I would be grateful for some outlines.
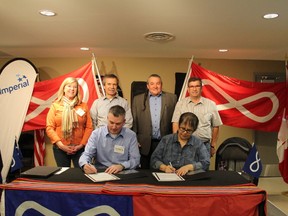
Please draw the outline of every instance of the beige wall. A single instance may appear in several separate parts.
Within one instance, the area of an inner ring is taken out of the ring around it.
[[[159,58],[124,58],[102,57],[97,59],[98,66],[101,72],[105,71],[108,73],[117,71],[117,74],[120,80],[120,84],[125,98],[130,102],[130,86],[133,81],[145,81],[150,74],[155,73],[159,74],[162,78],[164,83],[163,88],[165,91],[174,92],[175,84],[175,72],[186,72],[188,68],[189,59]],[[201,66],[205,68],[226,76],[249,81],[254,81],[254,77],[255,73],[285,73],[285,65],[284,61],[264,61],[242,60],[225,60],[197,59],[195,57],[194,62],[201,63]],[[30,61],[38,68],[41,80],[45,80],[53,78],[72,71],[79,68],[91,60],[88,58],[44,58],[34,59],[30,59]],[[218,146],[226,139],[233,136],[239,136],[245,138],[251,142],[254,140],[254,130],[243,129],[226,126],[222,126],[220,129],[220,136],[218,142]],[[48,139],[46,139],[47,143],[46,148],[47,151],[45,161],[46,165],[54,166],[55,163],[51,149],[51,145]],[[10,59],[0,59],[0,65],[1,67]],[[211,162],[210,169],[214,169],[215,158],[211,158]]]

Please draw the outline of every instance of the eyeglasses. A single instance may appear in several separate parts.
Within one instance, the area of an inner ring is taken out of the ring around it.
[[[185,132],[189,134],[193,133],[193,130],[191,129],[186,129],[183,127],[181,127],[179,128],[180,132],[184,133]]]
[[[199,85],[195,85],[197,86],[187,86],[190,88],[200,88],[202,86]]]

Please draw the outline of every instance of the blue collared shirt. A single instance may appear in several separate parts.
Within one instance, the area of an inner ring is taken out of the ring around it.
[[[174,134],[170,134],[163,137],[155,150],[152,154],[151,159],[151,167],[155,169],[159,169],[162,164],[168,165],[171,161],[172,166],[178,169],[185,165],[192,164],[195,170],[204,169],[202,170],[207,170],[210,164],[210,155],[207,150],[203,142],[198,138],[192,135],[191,136],[186,145],[182,149],[178,139],[178,134],[176,133]]]
[[[107,126],[103,126],[94,130],[91,135],[86,146],[84,151],[79,160],[80,167],[92,161],[92,157],[96,159],[95,164],[96,168],[106,168],[114,164],[119,164],[123,165],[127,169],[133,169],[137,168],[140,162],[140,155],[136,135],[133,131],[128,128],[123,127],[120,133],[115,137],[111,136],[109,132]]]
[[[152,135],[153,139],[161,139],[160,127],[161,103],[162,102],[161,99],[162,93],[156,96],[154,96],[149,93],[149,100],[151,117],[152,127]]]

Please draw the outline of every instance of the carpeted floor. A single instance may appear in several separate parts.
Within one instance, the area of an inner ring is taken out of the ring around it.
[[[283,181],[282,177],[260,177],[258,185],[259,188],[266,190],[268,195],[268,202],[267,204],[268,216],[283,216],[288,215],[288,184]]]

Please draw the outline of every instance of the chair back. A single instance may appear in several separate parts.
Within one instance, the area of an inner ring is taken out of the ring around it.
[[[240,137],[232,137],[227,139],[217,148],[216,155],[215,170],[232,171],[241,172],[244,176],[245,178],[250,180],[257,185],[258,184],[258,180],[247,174],[242,172],[242,170],[250,151],[252,147],[251,143],[245,139]]]

